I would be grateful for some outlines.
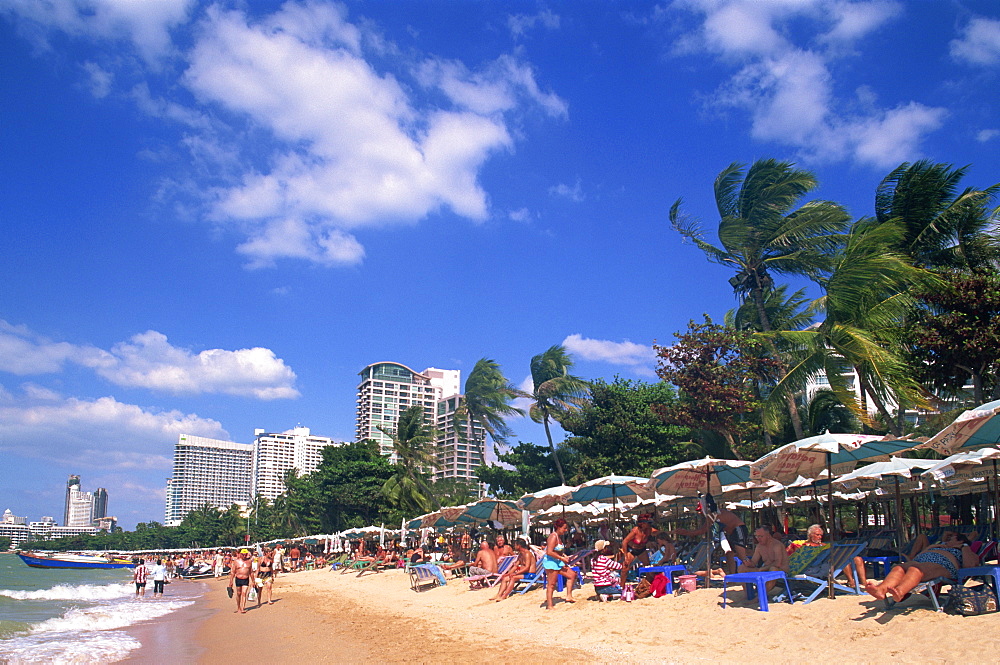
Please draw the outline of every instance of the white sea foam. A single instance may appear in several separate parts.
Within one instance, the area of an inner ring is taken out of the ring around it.
[[[62,665],[83,665],[111,663],[124,659],[130,652],[140,647],[140,642],[123,631],[82,631],[69,636],[57,634],[27,635],[0,642],[0,658],[12,665],[18,665],[32,663],[50,663]]]
[[[46,589],[28,591],[0,589],[0,596],[7,597],[18,600],[75,600],[88,601],[111,600],[128,597],[134,593],[134,586],[130,584],[110,584],[108,585],[59,585]]]
[[[104,631],[124,628],[143,621],[159,618],[185,606],[191,605],[193,601],[142,601],[137,600],[82,608],[71,609],[61,616],[46,620],[32,626],[31,633],[87,631]]]

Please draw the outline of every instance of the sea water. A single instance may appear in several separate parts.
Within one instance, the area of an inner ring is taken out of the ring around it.
[[[176,583],[167,585],[163,596],[152,598],[152,581],[148,582],[145,598],[136,599],[130,569],[41,569],[28,567],[14,554],[0,553],[0,663],[70,663],[74,664],[111,663],[124,659],[142,644],[125,629],[142,622],[154,621],[193,603],[203,586],[189,583]]]

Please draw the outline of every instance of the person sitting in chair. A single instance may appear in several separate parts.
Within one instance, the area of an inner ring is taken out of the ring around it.
[[[757,545],[749,562],[743,564],[738,567],[738,573],[753,572],[775,572],[779,571],[789,573],[788,556],[784,547],[781,542],[772,537],[770,530],[763,526],[757,528],[754,535]],[[767,583],[768,592],[775,586],[776,581],[772,580]]]
[[[536,557],[525,539],[519,538],[515,540],[515,548],[518,558],[515,564],[502,575],[499,581],[497,595],[490,599],[498,602],[507,598],[513,590],[517,582],[536,572]]]
[[[941,543],[929,546],[906,563],[894,565],[880,585],[869,579],[864,588],[871,595],[880,600],[890,596],[898,602],[906,598],[918,584],[942,577],[954,580],[960,568],[975,567],[979,565],[979,558],[971,549],[968,539],[963,535],[948,531],[943,534]]]

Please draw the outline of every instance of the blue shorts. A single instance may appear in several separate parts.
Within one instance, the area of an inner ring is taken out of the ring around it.
[[[619,585],[615,584],[616,585],[602,586],[595,586],[595,590],[597,594],[602,595],[614,594],[615,595],[620,595],[622,591]]]
[[[553,570],[557,571],[563,569],[567,564],[561,560],[550,556],[546,554],[542,559],[542,565],[547,570]]]

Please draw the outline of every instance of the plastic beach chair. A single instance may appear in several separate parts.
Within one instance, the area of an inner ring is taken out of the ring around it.
[[[428,588],[433,588],[439,585],[439,579],[435,571],[426,565],[413,565],[409,571],[409,576],[412,590],[419,592]]]
[[[794,601],[786,574],[780,571],[757,571],[729,575],[725,576],[723,592],[723,608],[726,607],[728,584],[746,584],[748,599],[752,599],[753,595],[750,590],[750,585],[754,585],[759,601],[759,610],[765,612],[769,611],[768,597],[765,584],[770,581],[780,581],[784,583],[787,601],[792,605]]]
[[[470,582],[470,589],[474,589],[491,587],[497,584],[501,576],[514,565],[517,559],[517,555],[510,555],[499,558],[497,572],[484,575],[465,576],[462,580]]]
[[[865,543],[857,543],[855,544],[835,544],[831,545],[825,564],[817,569],[816,565],[808,571],[827,572],[825,576],[821,577],[806,573],[795,575],[790,578],[793,582],[802,582],[818,585],[806,599],[803,603],[808,604],[829,588],[828,573],[832,569],[832,579],[842,574],[845,567],[853,562],[854,558],[867,547]],[[858,582],[858,576],[855,575],[854,588],[834,583],[834,589],[857,595],[862,594]]]

